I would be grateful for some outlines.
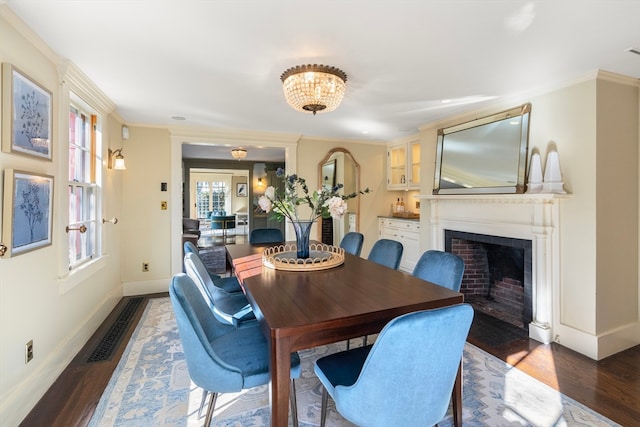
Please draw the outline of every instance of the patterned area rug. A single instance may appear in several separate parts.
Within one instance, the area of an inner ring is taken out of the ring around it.
[[[191,427],[202,426],[205,418],[197,415],[203,391],[191,383],[184,358],[178,332],[169,298],[151,299],[91,420],[89,427],[124,426],[154,426],[158,427],[179,426]],[[614,426],[618,425],[483,351],[467,343],[464,352],[463,423],[465,427],[478,426]],[[228,393],[219,396],[212,426],[270,426],[267,386],[263,386],[239,393]],[[296,381],[299,424],[304,427],[319,426],[322,387],[313,372],[313,363],[319,357],[345,348],[345,342],[310,349],[300,352],[303,370],[301,378]],[[330,399],[327,426],[351,426],[335,410]],[[450,414],[439,426],[451,426],[452,422]]]

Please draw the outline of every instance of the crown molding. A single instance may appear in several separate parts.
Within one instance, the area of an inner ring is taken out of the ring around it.
[[[640,79],[607,71],[603,70],[598,70],[596,75],[597,79],[602,80],[613,82],[630,86],[640,87]]]
[[[72,61],[65,59],[58,66],[58,73],[60,77],[60,83],[66,85],[86,102],[96,109],[102,114],[111,114],[115,109],[115,104],[96,86],[94,82],[89,79]]]

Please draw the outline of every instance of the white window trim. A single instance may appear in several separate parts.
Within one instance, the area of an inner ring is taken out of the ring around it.
[[[61,85],[58,100],[58,111],[64,112],[58,115],[57,124],[58,130],[55,134],[61,143],[57,144],[59,148],[53,153],[58,163],[58,175],[55,202],[61,209],[56,209],[59,213],[56,228],[58,235],[60,250],[58,260],[58,289],[60,294],[66,293],[82,283],[86,283],[88,278],[97,273],[107,265],[107,258],[103,251],[103,228],[102,221],[103,187],[102,182],[106,165],[102,160],[106,150],[104,142],[109,139],[103,133],[103,129],[106,125],[107,118],[115,109],[115,104],[74,64],[69,61],[65,61],[58,67]],[[68,208],[68,175],[69,161],[68,157],[69,123],[68,116],[72,103],[99,116],[97,135],[98,141],[97,145],[98,149],[96,161],[96,178],[98,185],[96,196],[97,200],[96,221],[97,230],[96,237],[96,256],[92,259],[71,270],[69,269],[68,240],[64,231],[69,219]]]

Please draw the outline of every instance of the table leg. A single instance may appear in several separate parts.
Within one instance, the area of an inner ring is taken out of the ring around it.
[[[455,381],[452,395],[453,417],[454,427],[462,427],[462,362],[461,360],[457,373]]]
[[[281,339],[271,338],[270,353],[271,363],[270,367],[271,371],[270,391],[271,423],[272,427],[288,427],[288,414],[290,394],[291,344],[287,339]]]

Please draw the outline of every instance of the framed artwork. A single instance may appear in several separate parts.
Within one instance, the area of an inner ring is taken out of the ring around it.
[[[2,151],[7,152],[12,152],[29,155],[48,160],[52,160],[52,93],[7,62],[2,63]]]
[[[236,196],[239,197],[247,197],[248,195],[248,188],[246,183],[238,183],[237,186]]]
[[[336,184],[336,170],[335,172],[336,165],[336,160],[334,159],[328,161],[322,165],[322,186],[328,190],[331,190]]]
[[[2,238],[4,243],[8,248],[5,256],[10,257],[51,245],[52,241],[53,186],[55,180],[52,176],[7,169],[4,176],[4,202]]]

